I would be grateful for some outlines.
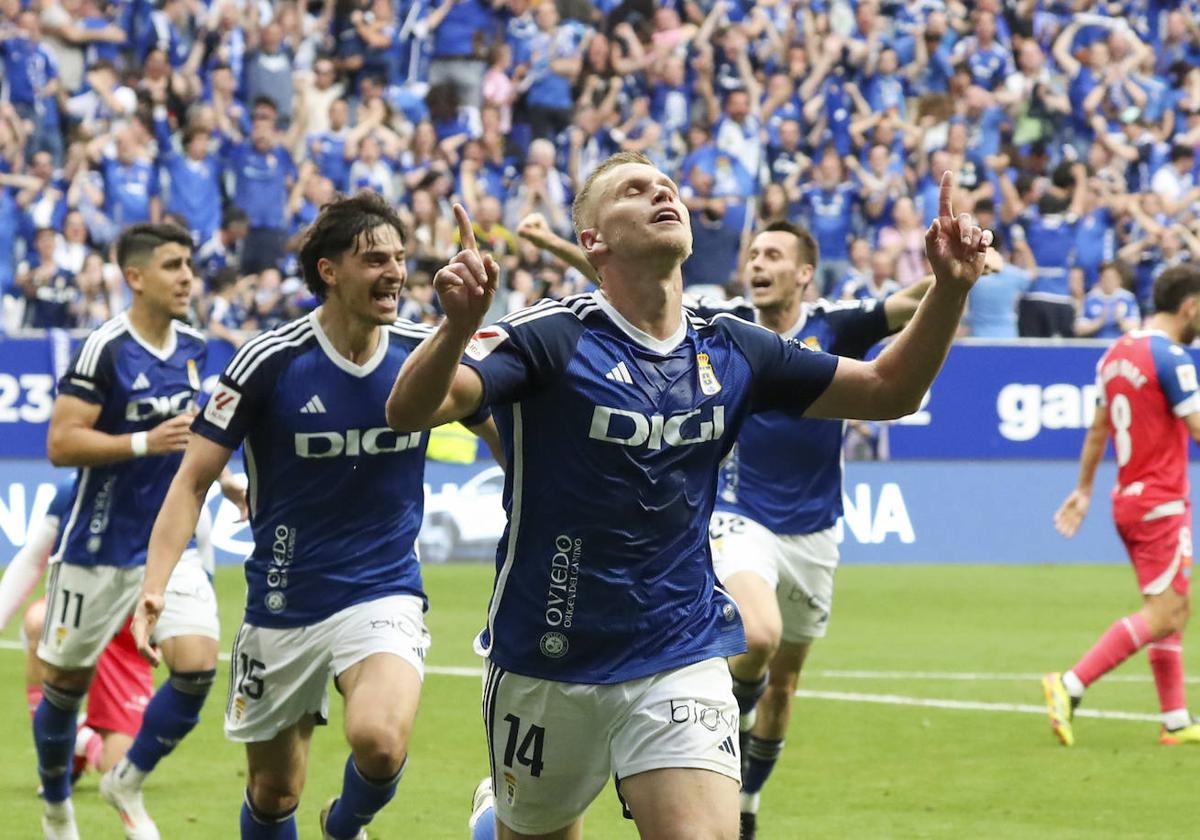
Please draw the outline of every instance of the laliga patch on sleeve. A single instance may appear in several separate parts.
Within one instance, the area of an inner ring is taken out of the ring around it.
[[[227,429],[234,415],[242,396],[238,391],[228,385],[220,384],[215,391],[205,407],[204,416],[207,421],[222,429]]]
[[[490,327],[477,331],[468,344],[465,352],[467,356],[477,361],[482,361],[501,344],[509,338],[508,333],[499,327]]]

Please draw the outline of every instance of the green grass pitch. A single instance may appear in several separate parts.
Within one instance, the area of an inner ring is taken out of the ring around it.
[[[1125,567],[1028,568],[975,566],[920,567],[846,567],[840,573],[830,637],[815,648],[801,687],[784,755],[764,794],[759,833],[762,838],[1156,838],[1197,836],[1189,788],[1200,765],[1200,747],[1163,748],[1156,744],[1157,724],[1146,720],[1077,718],[1077,747],[1059,748],[1040,712],[1039,672],[1068,667],[1112,620],[1138,607],[1133,577]],[[433,672],[427,677],[407,772],[396,799],[370,826],[370,838],[463,838],[470,794],[486,767],[479,713],[479,678]],[[199,727],[161,767],[146,786],[147,805],[168,840],[235,838],[244,778],[242,749],[222,740],[221,716],[229,663],[225,664]],[[22,662],[11,627],[0,645],[0,837],[17,840],[40,838],[33,752],[22,688]],[[432,668],[479,667],[469,643],[484,614],[491,570],[482,566],[427,567]],[[331,725],[315,735],[306,791],[298,815],[301,838],[317,838],[317,811],[337,791],[347,750],[340,729],[340,699],[333,699]],[[1085,708],[1152,716],[1158,707],[1143,654],[1091,690]],[[97,797],[95,774],[78,785],[75,804],[84,840],[117,840],[122,836],[116,816]],[[585,834],[593,838],[635,838],[633,825],[622,819],[611,787],[588,811]],[[217,579],[226,648],[240,618],[243,587],[239,569],[221,568]]]

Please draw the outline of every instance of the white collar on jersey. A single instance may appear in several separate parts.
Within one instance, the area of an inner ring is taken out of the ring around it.
[[[619,329],[637,343],[650,350],[661,355],[667,355],[679,345],[686,338],[688,319],[687,312],[683,309],[680,324],[675,334],[666,339],[657,339],[632,324],[619,313],[612,305],[602,291],[598,289],[592,295],[594,300]]]
[[[387,352],[389,331],[384,327],[379,327],[380,338],[376,349],[372,356],[362,365],[355,364],[338,352],[322,329],[318,317],[319,307],[307,316],[319,345],[328,358],[339,368],[353,376],[360,378],[368,376],[379,366]]]
[[[169,335],[167,343],[164,347],[160,348],[154,346],[144,339],[135,329],[126,312],[120,315],[130,336],[150,354],[161,361],[167,361],[173,356],[177,348],[177,332],[175,322],[171,320]]]
[[[785,341],[791,340],[795,338],[806,323],[808,315],[808,305],[802,303],[797,321],[791,327],[778,335]],[[755,322],[761,324],[757,316],[757,309],[755,315]]]

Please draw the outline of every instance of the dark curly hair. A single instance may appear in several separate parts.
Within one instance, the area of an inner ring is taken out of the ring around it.
[[[338,260],[346,253],[356,251],[359,245],[359,237],[365,235],[363,244],[374,246],[374,231],[382,226],[389,226],[397,232],[403,243],[407,238],[401,218],[393,207],[382,197],[376,193],[364,190],[352,196],[339,195],[322,207],[318,216],[309,227],[304,230],[299,239],[299,257],[306,286],[318,299],[325,300],[329,285],[321,278],[317,265],[321,259]]]

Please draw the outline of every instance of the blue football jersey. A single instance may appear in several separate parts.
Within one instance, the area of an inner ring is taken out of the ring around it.
[[[707,534],[719,467],[747,416],[755,410],[781,409],[801,413],[825,390],[833,375],[837,359],[785,341],[770,331],[723,313],[708,321],[686,313],[677,335],[658,341],[627,322],[599,292],[558,301],[544,300],[476,333],[463,360],[482,376],[485,405],[493,410],[509,463],[503,498],[509,521],[497,553],[497,576],[480,647],[499,667],[537,678],[592,684],[621,682],[744,650],[745,640],[735,604],[716,587]]]
[[[792,413],[772,411],[757,413],[747,419],[737,439],[736,446],[721,470],[716,509],[747,516],[777,534],[789,535],[813,533],[831,527],[843,513],[841,447],[844,430],[844,421],[800,417]],[[799,321],[781,337],[839,356],[863,358],[871,347],[890,333],[882,301],[866,300],[833,303],[825,300],[804,304]],[[749,321],[755,320],[754,308],[743,300],[717,304],[700,303],[699,312],[710,315],[717,305]]]
[[[206,352],[204,335],[175,320],[168,345],[160,350],[138,336],[124,313],[100,326],[81,345],[58,386],[60,392],[102,407],[94,427],[113,436],[149,430],[171,417],[196,410]],[[108,465],[80,468],[60,547],[54,559],[80,565],[143,566],[153,523],[183,455],[175,454],[142,457]]]
[[[385,328],[375,354],[361,366],[349,362],[330,344],[314,313],[253,338],[232,358],[193,430],[230,450],[244,443],[254,549],[244,566],[247,582],[246,622],[256,626],[279,628],[311,625],[353,604],[395,594],[424,595],[415,544],[422,519],[424,499],[423,482],[427,433],[392,432],[385,419],[385,403],[402,363],[431,329],[402,320]]]

